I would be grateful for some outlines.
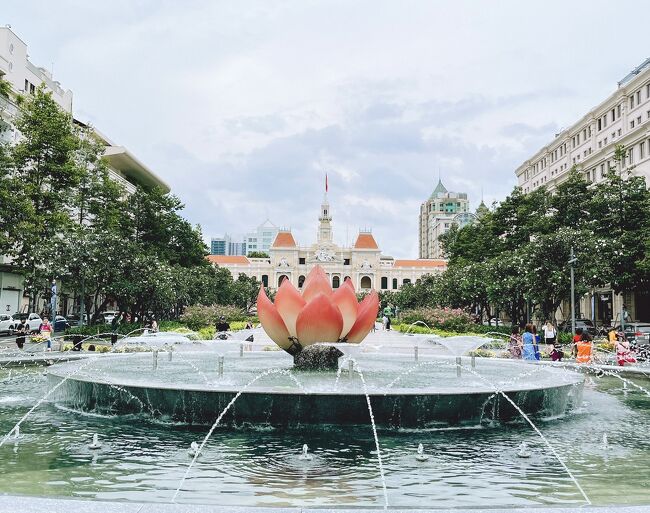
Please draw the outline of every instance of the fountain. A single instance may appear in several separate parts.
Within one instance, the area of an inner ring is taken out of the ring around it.
[[[495,507],[589,504],[601,481],[591,478],[604,451],[595,451],[593,437],[576,441],[575,432],[602,432],[599,415],[614,437],[619,423],[635,424],[633,438],[650,426],[611,396],[584,386],[584,374],[556,366],[480,357],[470,353],[492,339],[481,337],[436,338],[426,335],[370,332],[377,312],[376,295],[370,294],[359,304],[349,283],[332,292],[317,269],[299,293],[285,280],[273,303],[260,291],[258,311],[263,327],[223,341],[176,343],[166,359],[158,353],[170,349],[153,335],[139,336],[139,346],[151,339],[150,351],[107,355],[49,366],[46,378],[29,372],[18,378],[30,402],[10,395],[16,376],[0,375],[0,400],[18,401],[0,420],[2,431],[12,435],[22,429],[19,452],[15,442],[0,450],[8,473],[26,463],[17,454],[55,455],[42,465],[51,470],[43,489],[54,490],[57,483],[74,482],[79,495],[129,501],[216,503],[231,506],[423,508],[436,501],[437,507],[482,507],[488,498]],[[76,447],[79,432],[110,439],[111,457],[104,459],[100,450],[94,459]],[[527,472],[512,473],[513,458],[531,458],[528,442],[531,432],[540,437],[547,457],[516,465]],[[650,402],[642,387],[608,369],[600,379],[628,383],[629,397]],[[630,444],[629,465],[645,463],[644,443]],[[545,489],[540,488],[538,461],[544,459]],[[10,493],[30,493],[15,482]],[[425,447],[441,447],[434,455],[425,453]],[[315,456],[310,451],[306,441],[319,449]],[[623,458],[608,465],[629,464]],[[573,408],[580,408],[580,415],[570,415]]]

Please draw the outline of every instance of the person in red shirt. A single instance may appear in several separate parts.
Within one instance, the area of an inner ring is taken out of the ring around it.
[[[577,343],[581,341],[583,336],[583,329],[581,328],[577,328],[572,340],[572,355],[573,357],[577,357]]]
[[[51,336],[53,331],[53,327],[50,323],[47,317],[45,317],[39,327],[39,331],[42,336],[46,339],[47,343],[47,347],[46,351],[51,351]]]

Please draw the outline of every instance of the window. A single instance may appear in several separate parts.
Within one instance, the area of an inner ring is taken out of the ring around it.
[[[27,93],[29,89],[29,82],[26,78],[24,81],[24,92],[26,92]]]
[[[602,128],[601,119],[599,118],[597,122],[597,129],[599,132]]]
[[[300,275],[298,281],[298,287],[301,288],[302,288],[305,280],[305,276],[304,275]]]
[[[403,280],[403,285],[410,284],[411,282],[411,280],[407,278],[406,278],[404,279]]]
[[[622,133],[622,129],[619,128],[618,131],[618,136],[620,137]]]
[[[350,259],[348,258],[349,259],[344,259],[344,265],[350,265]]]
[[[303,257],[301,258],[299,258],[299,263],[300,265],[304,265],[306,263],[306,259]]]
[[[600,173],[601,179],[604,178],[605,174],[605,165],[603,162],[600,166]]]
[[[635,104],[635,102],[634,95],[633,95],[631,96],[630,97],[630,109],[633,109]]]
[[[264,287],[268,287],[268,275],[264,274],[266,275],[262,275],[262,283]]]
[[[639,155],[640,159],[643,159],[645,156],[645,141],[641,141],[639,145]]]
[[[392,283],[392,289],[397,289],[398,287],[398,282],[397,278],[393,278]]]
[[[622,109],[622,105],[620,103],[617,107],[617,115],[619,119],[621,116]]]
[[[646,99],[650,98],[650,83],[646,85]]]
[[[338,276],[334,276],[332,279],[332,288],[337,289],[335,288],[339,288],[340,284],[340,277]]]
[[[634,128],[635,124],[635,120],[632,120],[630,123],[630,128]]]
[[[361,279],[360,284],[360,288],[363,289],[368,289],[372,288],[372,285],[371,278],[367,276],[363,276]]]
[[[616,118],[615,113],[615,109],[612,109],[611,112],[611,118],[612,122],[614,122]]]
[[[640,90],[636,92],[636,101],[638,105],[641,103],[641,90]]]
[[[641,116],[638,116],[636,122],[637,120],[637,125],[640,125],[641,123]]]
[[[382,277],[381,280],[381,289],[385,290],[388,289],[388,278],[386,277]]]
[[[280,275],[278,279],[278,288],[287,278],[288,280],[288,276],[283,274],[284,275]]]

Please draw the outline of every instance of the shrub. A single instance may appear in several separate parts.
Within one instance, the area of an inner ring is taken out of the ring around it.
[[[456,332],[467,332],[472,330],[476,325],[469,314],[463,310],[459,309],[443,308],[431,308],[425,307],[405,311],[401,315],[402,323],[409,324],[419,321],[422,321],[431,327]]]
[[[239,321],[244,321],[246,318],[245,312],[241,309],[235,306],[227,305],[194,305],[186,308],[185,312],[181,315],[181,321],[185,323],[190,329],[197,330],[209,326],[214,326],[221,317],[225,317],[228,322]]]
[[[484,349],[479,349],[468,352],[469,356],[481,357],[488,358],[496,357],[496,355],[491,351]]]

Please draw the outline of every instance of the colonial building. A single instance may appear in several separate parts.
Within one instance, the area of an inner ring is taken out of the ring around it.
[[[467,194],[448,191],[440,180],[430,196],[420,207],[419,224],[419,258],[425,258],[438,259],[443,258],[443,248],[438,238],[452,227],[453,223],[462,226],[472,221],[474,215],[469,212],[469,203]]]
[[[616,90],[572,125],[558,133],[551,141],[523,162],[515,171],[519,187],[526,193],[543,186],[551,191],[568,177],[570,169],[575,166],[589,182],[596,183],[604,179],[609,168],[616,165],[614,157],[616,145],[623,145],[626,149],[626,156],[620,167],[622,172],[646,178],[646,183],[650,186],[650,59],[646,59],[643,63],[633,70],[620,81]],[[578,303],[581,314],[599,322],[613,320],[619,322],[623,303],[634,320],[650,321],[650,295],[642,292],[627,293],[624,297],[614,294],[609,287],[592,291],[579,299]]]
[[[215,265],[229,269],[235,279],[240,273],[254,277],[266,286],[276,288],[287,278],[298,288],[302,287],[306,277],[315,264],[322,266],[329,277],[333,288],[337,288],[347,279],[351,279],[357,290],[397,290],[407,283],[413,283],[424,275],[442,272],[446,267],[446,261],[441,259],[423,259],[403,260],[383,255],[375,239],[370,230],[361,230],[351,248],[338,246],[333,240],[332,215],[326,192],[325,194],[318,219],[318,230],[316,240],[313,244],[306,246],[299,246],[290,230],[286,229],[279,230],[269,250],[269,258],[252,258],[244,256],[225,256],[211,255],[206,257]]]

